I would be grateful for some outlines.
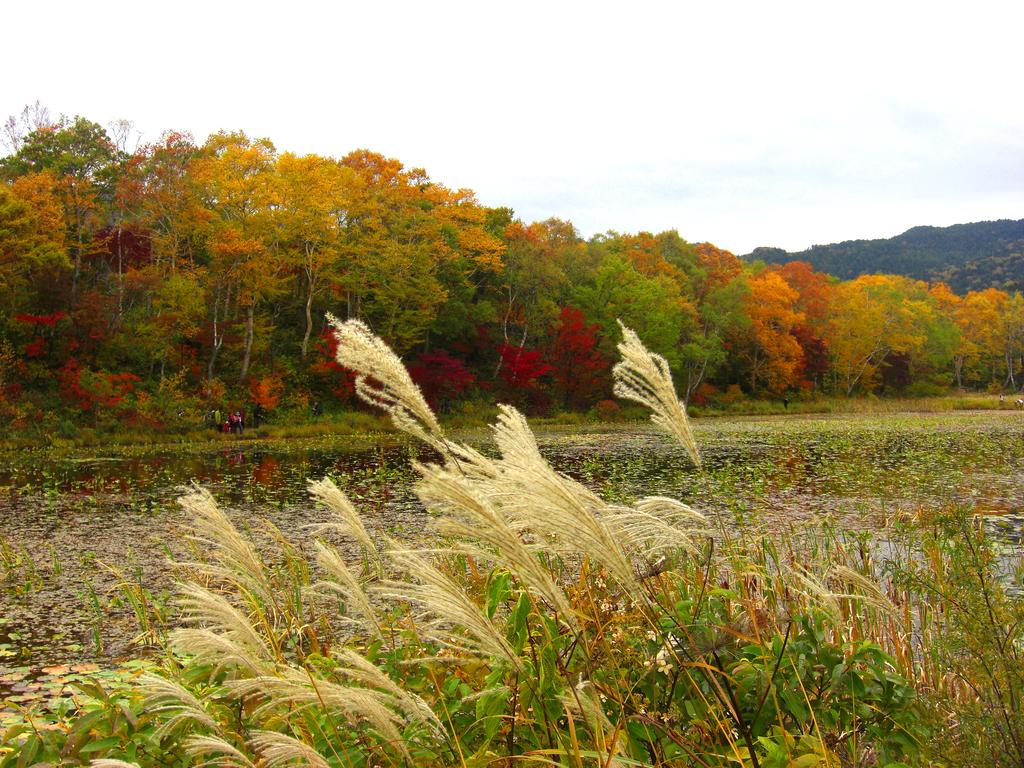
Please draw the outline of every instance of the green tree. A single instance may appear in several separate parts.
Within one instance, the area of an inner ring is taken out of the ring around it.
[[[673,368],[680,364],[680,340],[692,335],[699,324],[695,308],[681,293],[679,287],[671,278],[661,275],[654,277],[643,275],[624,257],[610,254],[598,268],[591,281],[575,289],[572,303],[582,311],[590,321],[598,323],[602,328],[605,347],[602,351],[610,358],[614,352],[613,344],[622,337],[616,321],[620,320],[635,331],[647,347],[665,357]]]

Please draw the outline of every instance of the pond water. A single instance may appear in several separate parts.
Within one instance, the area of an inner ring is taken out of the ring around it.
[[[140,652],[131,641],[139,630],[116,585],[124,581],[143,585],[154,604],[166,604],[174,591],[168,557],[185,555],[183,537],[188,522],[174,501],[191,481],[207,486],[242,527],[267,518],[300,547],[310,547],[310,527],[328,516],[307,499],[306,478],[334,477],[365,513],[371,529],[414,540],[429,533],[429,516],[412,495],[410,457],[430,458],[402,441],[324,439],[257,443],[217,443],[186,448],[119,449],[65,457],[42,452],[0,454],[0,685],[45,665],[102,662]],[[881,529],[892,516],[925,508],[957,506],[985,516],[1006,541],[1019,545],[1024,503],[1024,415],[1009,411],[933,415],[705,420],[695,426],[706,464],[703,473],[690,468],[681,449],[647,425],[540,431],[538,441],[553,464],[614,501],[630,501],[641,495],[670,495],[687,502],[727,525],[748,525],[774,532],[823,516],[845,529]],[[486,433],[465,438],[487,446]]]

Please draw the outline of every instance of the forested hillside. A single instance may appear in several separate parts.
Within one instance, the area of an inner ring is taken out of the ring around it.
[[[566,410],[612,412],[610,372],[621,319],[667,360],[686,399],[711,404],[746,397],[803,397],[812,393],[927,392],[954,386],[1018,389],[1024,364],[1024,302],[1012,274],[1020,265],[1019,249],[996,265],[1008,276],[1007,288],[961,292],[908,277],[852,274],[829,261],[751,264],[709,243],[690,243],[676,232],[623,234],[611,232],[586,240],[565,220],[521,221],[508,208],[483,206],[470,190],[449,188],[426,172],[362,148],[339,158],[294,154],[239,132],[219,132],[200,144],[187,134],[168,131],[159,141],[130,151],[117,133],[81,117],[25,127],[0,165],[0,421],[12,431],[73,435],[79,429],[159,431],[193,427],[216,408],[261,408],[270,418],[305,420],[310,414],[356,408],[350,375],[336,364],[324,314],[362,319],[401,354],[431,401],[447,413],[499,398],[537,414]],[[950,280],[976,280],[962,263],[983,256],[995,259],[985,243],[1022,237],[1021,221],[937,229],[919,228],[902,236],[905,257],[937,252],[939,242],[962,260]],[[878,258],[870,268],[892,273],[903,262]],[[929,268],[948,267],[951,257],[934,257]]]
[[[994,287],[1018,291],[1024,279],[1024,220],[1000,220],[941,227],[919,226],[893,238],[849,241],[827,245],[816,245],[804,251],[789,252],[776,248],[758,248],[746,256],[747,261],[759,259],[770,264],[779,264],[794,260],[805,260],[817,269],[844,279],[872,273],[896,274],[929,281],[944,280],[957,292]]]

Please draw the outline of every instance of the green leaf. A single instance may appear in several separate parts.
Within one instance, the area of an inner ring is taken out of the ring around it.
[[[511,575],[507,570],[491,570],[488,576],[488,582],[486,586],[486,594],[485,611],[489,619],[493,619],[498,607],[507,600],[511,592]]]
[[[509,694],[507,689],[501,688],[481,695],[476,701],[476,717],[482,724],[486,741],[490,741],[500,726],[507,707]]]
[[[821,765],[824,761],[820,755],[816,754],[806,754],[793,760],[790,764],[790,768],[812,768],[815,766]]]
[[[509,640],[515,651],[519,653],[523,650],[528,636],[528,618],[532,605],[527,593],[525,591],[520,594],[509,620],[510,632]]]
[[[112,736],[89,743],[80,750],[80,754],[90,754],[105,751],[120,744],[120,738]]]

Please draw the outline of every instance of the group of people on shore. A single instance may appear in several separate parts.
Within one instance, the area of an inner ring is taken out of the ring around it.
[[[244,434],[246,423],[245,412],[241,409],[224,413],[218,408],[210,410],[207,416],[207,422],[215,431],[240,435]],[[261,408],[258,404],[254,410],[254,420],[255,426],[259,426]]]
[[[219,408],[214,408],[207,412],[206,422],[214,431],[239,435],[243,435],[247,424],[245,411],[240,409],[224,412]],[[264,410],[260,404],[256,403],[252,410],[252,424],[253,428],[259,428],[264,416]]]
[[[215,431],[234,434],[243,434],[245,426],[245,416],[244,411],[240,410],[231,411],[225,415],[219,408],[215,408],[208,413],[208,423]]]

